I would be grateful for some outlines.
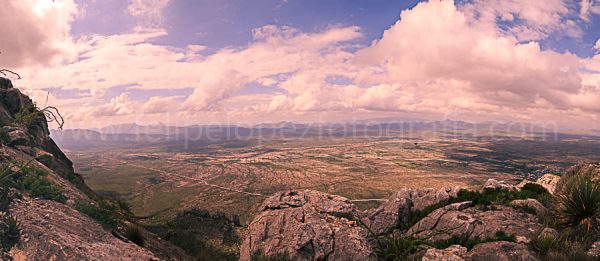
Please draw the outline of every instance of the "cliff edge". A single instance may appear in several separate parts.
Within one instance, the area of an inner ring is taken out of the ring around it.
[[[128,221],[128,211],[125,205],[98,197],[84,182],[81,176],[74,172],[72,163],[49,136],[47,117],[48,110],[37,107],[30,98],[14,88],[11,81],[0,77],[0,230],[2,253],[2,259],[15,260],[186,260],[190,259],[184,252]]]

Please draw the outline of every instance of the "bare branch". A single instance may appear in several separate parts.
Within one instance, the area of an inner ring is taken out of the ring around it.
[[[56,122],[58,125],[58,129],[62,130],[64,123],[64,119],[57,108],[53,106],[48,106],[40,110],[42,112],[46,118],[48,122]]]
[[[7,76],[6,72],[10,73],[17,76],[19,80],[20,78],[21,80],[21,76],[17,73],[7,69],[0,69],[0,74],[1,74],[5,76]]]

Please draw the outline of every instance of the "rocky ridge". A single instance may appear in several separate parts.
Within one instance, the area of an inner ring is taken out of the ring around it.
[[[100,199],[83,181],[82,177],[74,172],[72,163],[49,136],[48,123],[43,111],[34,104],[30,98],[14,88],[11,81],[0,77],[0,163],[4,180],[0,187],[2,201],[1,228],[9,227],[10,220],[16,221],[17,234],[4,234],[2,243],[3,253],[2,259],[27,260],[191,260],[183,251],[163,241],[154,235],[142,230],[146,241],[145,248],[128,241],[118,229],[110,229],[78,210],[77,204],[96,205]],[[6,244],[7,238],[11,239],[11,244]]]
[[[532,247],[532,241],[542,237],[558,238],[558,232],[539,219],[548,213],[546,206],[533,198],[521,198],[482,206],[481,202],[461,201],[454,203],[450,199],[461,199],[460,188],[420,189],[404,189],[398,191],[379,207],[361,212],[347,198],[309,190],[280,192],[267,199],[250,225],[241,249],[241,261],[251,260],[252,256],[287,256],[293,260],[378,260],[378,240],[388,235],[394,235],[410,240],[425,238],[434,244],[425,245],[417,254],[424,260],[540,260],[544,257]],[[531,188],[534,183],[534,189],[545,191],[549,195],[557,191],[562,181],[560,176],[546,174],[535,182],[527,181],[517,185],[489,179],[481,189],[511,193]],[[600,166],[579,164],[571,169],[569,175],[578,175],[580,169],[587,173],[600,174]],[[599,241],[588,247],[588,255],[600,257]],[[416,222],[411,217],[431,208],[435,208]],[[458,240],[466,245],[450,244]],[[467,234],[469,240],[460,241]]]

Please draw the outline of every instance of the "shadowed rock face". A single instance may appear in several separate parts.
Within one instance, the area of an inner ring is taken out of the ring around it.
[[[241,248],[240,260],[251,260],[251,255],[257,251],[269,256],[280,254],[287,254],[291,260],[376,260],[376,257],[366,238],[366,231],[354,221],[360,217],[354,205],[345,198],[315,191],[304,190],[280,192],[268,198],[262,205],[259,213],[253,220],[248,229],[248,233]]]
[[[456,197],[461,187],[450,188],[447,187],[439,189],[426,188],[422,189],[410,189],[404,188],[393,194],[386,203],[382,204],[379,208],[367,211],[366,214],[367,218],[364,219],[365,224],[368,225],[373,232],[380,235],[389,233],[395,229],[405,229],[404,225],[408,224],[411,212],[425,209],[427,207],[449,199],[451,197]]]

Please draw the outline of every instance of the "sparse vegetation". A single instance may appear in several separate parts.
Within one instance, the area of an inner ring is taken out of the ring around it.
[[[289,261],[290,259],[288,255],[286,254],[280,254],[269,256],[265,256],[262,250],[258,250],[251,254],[251,261]]]
[[[96,202],[91,203],[83,201],[78,201],[75,206],[77,210],[85,214],[94,219],[104,226],[104,227],[114,229],[129,213],[125,210],[120,207],[118,203],[107,199],[103,199]]]
[[[7,251],[11,249],[14,245],[18,243],[20,239],[21,229],[21,224],[16,218],[12,216],[8,216],[7,218],[3,218],[0,224],[0,243],[3,251]]]
[[[0,185],[1,185],[7,188],[12,187],[25,191],[31,196],[37,198],[41,198],[65,203],[67,198],[62,194],[62,189],[47,178],[48,172],[38,166],[34,165],[33,160],[27,162],[21,161],[15,161],[4,164],[0,167]]]
[[[471,234],[467,233],[459,235],[454,235],[446,240],[442,240],[431,243],[431,247],[432,246],[439,249],[444,249],[452,245],[460,245],[465,247],[470,250],[472,248],[476,245],[482,243],[501,241],[515,242],[516,240],[515,235],[509,235],[505,232],[500,230],[501,231],[497,231],[493,237],[489,237],[482,239],[478,236],[474,236]]]
[[[51,122],[55,122],[57,124],[59,129],[62,129],[64,125],[64,119],[56,107],[51,106],[47,106],[43,108],[39,108],[35,103],[29,104],[31,105],[21,107],[19,112],[15,116],[15,122],[27,128],[30,133],[36,133],[40,125],[43,121]]]
[[[180,212],[172,219],[162,225],[146,226],[148,230],[158,235],[181,248],[198,260],[236,260],[239,258],[237,253],[234,251],[238,249],[240,240],[235,233],[232,221],[222,213],[212,213],[203,209],[193,209]]]
[[[374,250],[380,260],[390,261],[411,260],[420,260],[420,257],[416,255],[419,251],[423,250],[428,243],[426,239],[416,237],[401,235],[392,234],[387,236],[377,237],[377,248]]]
[[[430,206],[418,211],[411,212],[410,219],[408,226],[409,227],[415,224],[420,220],[436,210],[449,204],[468,201],[472,201],[474,205],[478,206],[484,209],[489,209],[492,204],[501,204],[505,205],[516,199],[527,199],[529,198],[541,200],[549,204],[550,195],[548,191],[539,185],[530,183],[525,185],[520,191],[501,189],[500,188],[496,189],[487,188],[481,191],[475,191],[462,189],[458,192],[457,196]],[[535,214],[535,210],[528,210],[534,212]]]

